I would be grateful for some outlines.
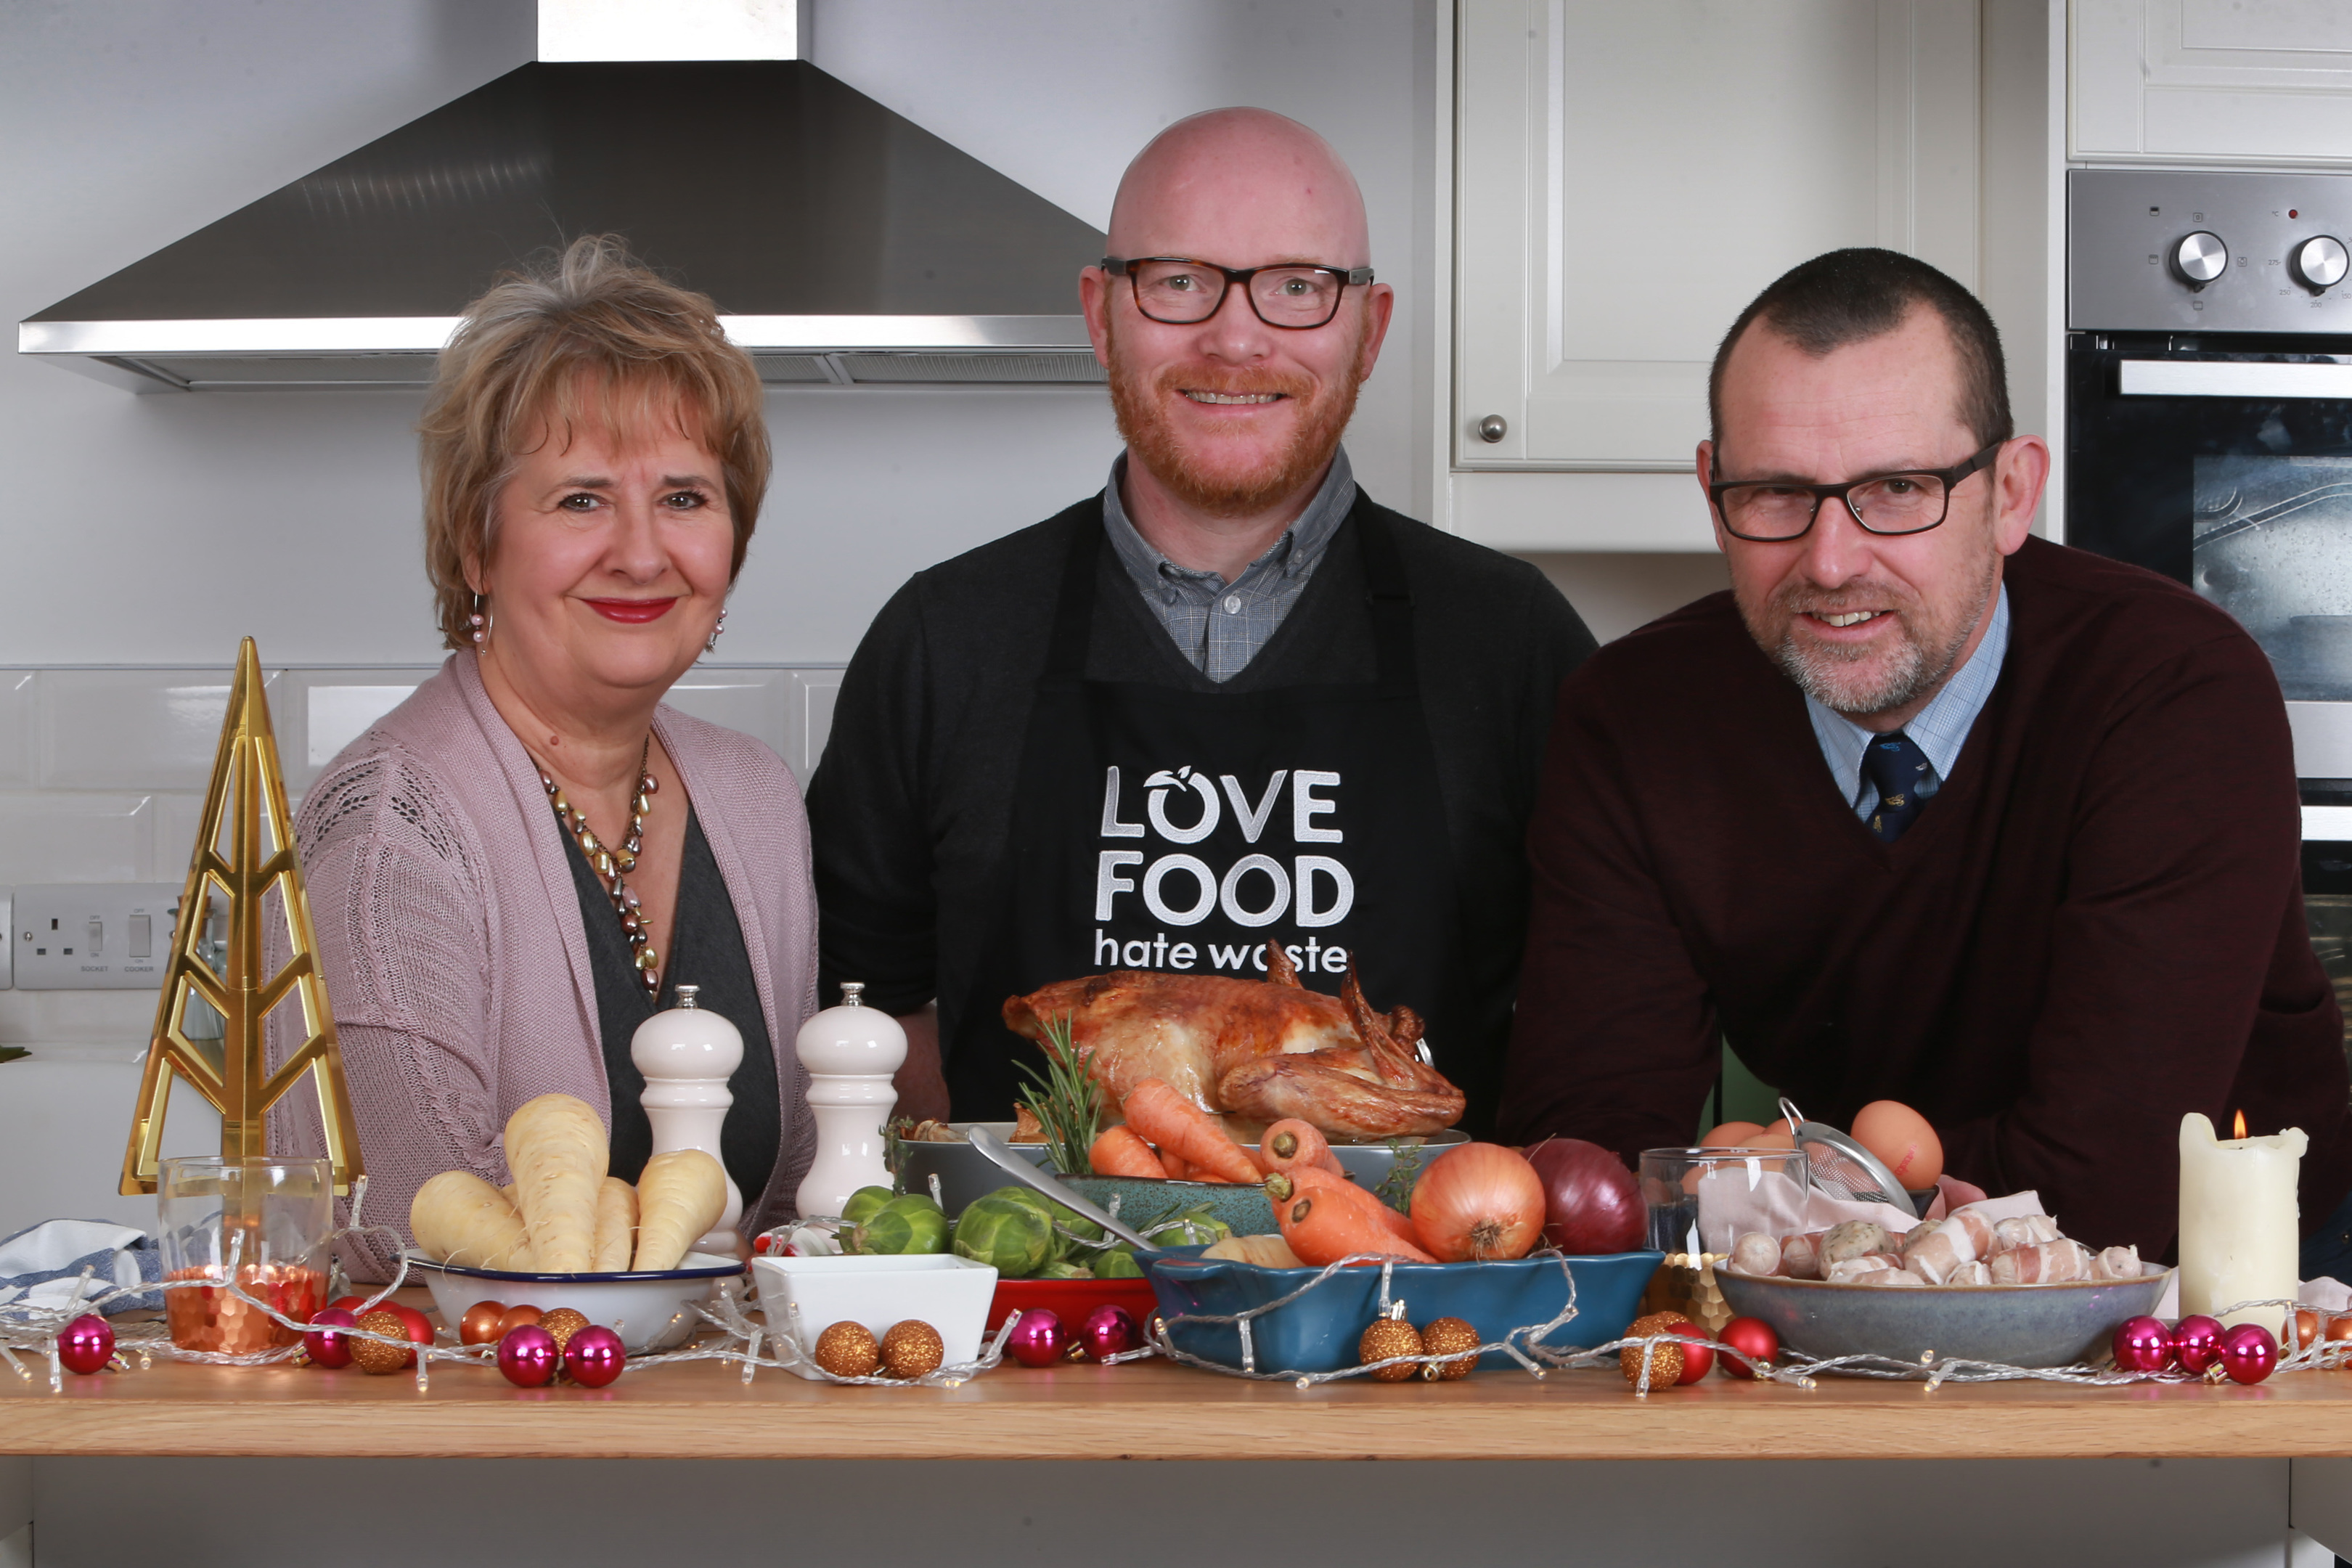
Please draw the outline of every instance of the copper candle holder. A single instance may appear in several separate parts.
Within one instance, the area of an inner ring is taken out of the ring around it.
[[[167,1281],[202,1279],[217,1283],[165,1289],[166,1321],[174,1344],[184,1350],[233,1354],[249,1354],[294,1344],[300,1335],[227,1289],[233,1269],[236,1287],[295,1322],[306,1322],[323,1305],[327,1288],[326,1246],[332,1228],[332,1166],[324,1159],[236,1160],[208,1156],[162,1161],[157,1185],[163,1270]]]

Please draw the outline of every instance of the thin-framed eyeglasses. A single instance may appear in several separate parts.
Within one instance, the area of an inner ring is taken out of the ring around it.
[[[1969,476],[1990,466],[2006,442],[1995,441],[1956,467],[1869,475],[1838,484],[1811,484],[1789,480],[1743,480],[1709,482],[1707,493],[1727,532],[1748,542],[1780,542],[1801,538],[1811,530],[1825,500],[1839,500],[1865,531],[1880,536],[1898,536],[1931,531],[1947,519],[1952,489]]]
[[[1310,330],[1326,325],[1335,317],[1348,286],[1370,284],[1375,277],[1371,267],[1346,268],[1317,264],[1278,264],[1238,270],[1191,258],[1158,257],[1133,258],[1106,257],[1098,263],[1106,273],[1129,279],[1139,310],[1149,319],[1165,324],[1199,324],[1215,316],[1232,285],[1241,285],[1256,316],[1267,325],[1286,330]]]

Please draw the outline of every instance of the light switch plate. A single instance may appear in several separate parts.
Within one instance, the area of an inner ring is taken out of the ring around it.
[[[16,989],[159,989],[172,956],[173,910],[183,889],[180,883],[71,883],[68,884],[20,884],[15,887],[8,926]]]

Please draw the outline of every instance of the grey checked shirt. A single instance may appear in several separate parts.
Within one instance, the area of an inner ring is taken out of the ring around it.
[[[1901,729],[1926,754],[1934,773],[1917,788],[1922,799],[1932,797],[1948,777],[1972,726],[1997,683],[2009,639],[2010,619],[2006,584],[1999,589],[1991,622],[1977,648],[1930,702]],[[1862,772],[1861,763],[1870,742],[1879,738],[1807,695],[1807,706],[1818,744],[1842,795],[1852,802],[1858,816],[1866,822],[1879,803],[1878,788]]]
[[[1128,459],[1124,452],[1115,460],[1104,499],[1105,529],[1117,554],[1151,611],[1186,658],[1212,680],[1222,684],[1242,670],[1263,647],[1302,594],[1337,530],[1353,507],[1357,491],[1349,460],[1343,449],[1338,451],[1320,488],[1294,524],[1230,584],[1214,572],[1179,567],[1142,537],[1125,511],[1121,491]]]

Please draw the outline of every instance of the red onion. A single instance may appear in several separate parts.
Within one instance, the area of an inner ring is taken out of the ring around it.
[[[1635,1177],[1615,1153],[1591,1142],[1571,1138],[1550,1138],[1527,1150],[1525,1156],[1543,1183],[1546,1197],[1545,1239],[1570,1256],[1609,1254],[1638,1249],[1645,1237],[1646,1212]]]

